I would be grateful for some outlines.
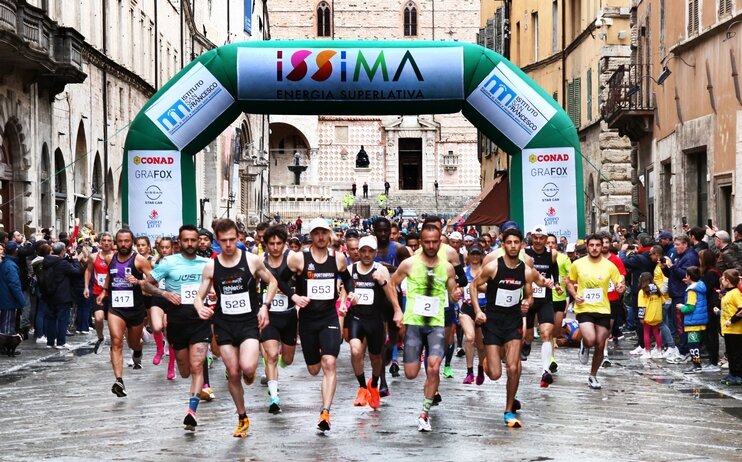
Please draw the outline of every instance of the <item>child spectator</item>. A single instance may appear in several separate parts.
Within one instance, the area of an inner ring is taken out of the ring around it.
[[[697,266],[691,266],[687,268],[685,277],[683,281],[687,286],[685,291],[684,304],[680,303],[675,306],[684,316],[683,324],[692,361],[692,365],[683,372],[689,374],[700,373],[702,370],[700,352],[700,345],[708,320],[706,289],[704,282],[700,280],[701,276],[700,268]]]
[[[722,287],[726,292],[721,301],[721,328],[724,338],[726,347],[727,357],[729,361],[729,374],[720,381],[727,385],[742,385],[742,321],[742,294],[738,287],[740,280],[740,276],[738,271],[734,269],[729,269],[724,272],[721,279],[721,283]]]
[[[638,282],[638,297],[637,302],[639,319],[642,319],[644,338],[644,352],[641,357],[643,359],[662,359],[662,342],[659,327],[662,321],[662,308],[663,300],[661,292],[653,280],[653,273],[645,272],[640,275]],[[653,334],[656,342],[655,350],[651,350],[651,338],[650,334]]]

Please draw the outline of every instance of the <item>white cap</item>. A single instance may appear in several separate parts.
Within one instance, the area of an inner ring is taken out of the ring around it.
[[[376,237],[368,235],[370,236],[365,236],[360,239],[359,242],[359,249],[365,247],[369,247],[374,250],[377,250],[377,242]]]
[[[454,231],[447,237],[451,240],[462,240],[463,238],[460,232],[456,231]]]
[[[313,232],[316,229],[324,229],[330,231],[332,231],[328,224],[326,220],[322,218],[313,218],[309,224],[309,233]]]
[[[571,242],[573,243],[568,243],[566,248],[566,252],[571,253],[575,252],[575,243]]]
[[[532,235],[547,235],[547,233],[546,229],[541,226],[536,225],[531,232]]]

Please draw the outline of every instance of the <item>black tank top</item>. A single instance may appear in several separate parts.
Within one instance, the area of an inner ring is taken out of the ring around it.
[[[283,294],[279,289],[276,293],[272,305],[268,308],[273,312],[288,311],[294,309],[294,302],[290,299],[294,292],[287,294]],[[264,251],[264,263],[266,267],[278,281],[287,267],[288,249],[283,254],[282,262],[276,269],[269,265],[269,254]],[[265,295],[268,285],[265,281],[261,281],[261,293]],[[289,280],[289,285],[294,289],[294,282]],[[286,307],[282,306],[285,302]]]
[[[133,250],[130,256],[124,263],[118,260],[118,253],[114,254],[108,266],[110,281],[110,296],[109,298],[112,308],[121,310],[144,309],[145,307],[141,287],[137,284],[132,284],[126,281],[126,276],[130,274],[139,279],[143,279],[143,273],[136,268],[135,262],[137,254]]]
[[[497,273],[494,279],[490,279],[487,283],[487,310],[511,313],[520,313],[520,302],[522,298],[522,290],[525,284],[525,262],[519,261],[518,267],[510,269],[505,263],[504,257],[500,257],[497,261],[498,262]]]
[[[214,258],[214,268],[213,283],[217,296],[217,303],[215,307],[215,320],[221,320],[238,321],[249,320],[257,316],[257,313],[261,306],[258,299],[255,279],[249,268],[245,252],[241,251],[240,261],[233,267],[226,267],[222,265],[218,258]]]
[[[529,247],[525,251],[527,255],[531,256],[534,262],[534,269],[540,273],[545,279],[551,278],[552,270],[552,256],[551,251],[547,249],[543,253],[539,254]],[[552,300],[552,290],[548,288],[534,286],[534,304],[540,304]]]
[[[335,304],[338,296],[336,288],[336,279],[338,275],[338,270],[334,249],[328,249],[327,257],[324,263],[317,263],[312,256],[310,249],[303,249],[304,265],[302,272],[297,277],[296,291],[299,296],[308,296],[311,300],[310,304],[302,310],[302,316],[306,316],[309,313],[325,313],[329,311],[335,311]]]
[[[371,270],[366,274],[361,274],[358,270],[358,263],[354,263],[351,268],[351,273],[354,280],[355,288],[355,293],[359,298],[357,304],[351,307],[351,314],[366,317],[373,317],[380,316],[382,312],[381,308],[382,302],[386,300],[386,296],[382,287],[374,279],[373,275],[378,269],[380,263],[374,262]]]

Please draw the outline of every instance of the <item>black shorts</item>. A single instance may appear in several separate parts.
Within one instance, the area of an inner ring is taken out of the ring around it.
[[[444,315],[445,317],[444,322],[444,326],[446,327],[458,324],[458,312],[453,304],[449,304],[449,306],[445,308]]]
[[[346,325],[349,330],[349,339],[358,339],[362,341],[366,339],[369,353],[375,355],[380,355],[384,347],[385,339],[384,320],[378,316],[368,316],[368,317],[349,314],[346,318]]]
[[[538,320],[540,324],[554,324],[554,309],[551,301],[539,301],[534,303],[534,305],[530,307],[526,316],[526,325],[527,329],[532,329],[535,324],[535,318],[538,314]]]
[[[94,313],[97,311],[103,311],[106,316],[108,312],[108,305],[104,299],[104,304],[98,304],[97,301],[97,295],[92,295],[91,293],[92,311]]]
[[[260,335],[258,327],[257,315],[245,320],[241,320],[237,321],[220,318],[215,318],[213,323],[214,327],[213,332],[217,345],[230,345],[238,347],[247,339],[259,339]]]
[[[396,324],[393,320],[394,314],[394,309],[391,303],[385,298],[383,302],[381,311],[383,315],[383,319],[386,323],[386,327],[388,332],[394,331],[398,331],[399,329]],[[403,307],[401,294],[397,297],[401,307]]]
[[[566,312],[567,305],[567,301],[566,300],[563,300],[559,301],[553,301],[552,303],[555,314],[557,312],[562,312],[562,313]]]
[[[152,296],[148,308],[153,307],[157,307],[163,310],[164,311],[166,307],[170,306],[170,302],[165,299],[164,297],[154,296]]]
[[[621,299],[614,301],[610,301],[611,315],[611,319],[615,320],[622,316],[624,312],[624,307],[623,303]]]
[[[473,319],[475,319],[475,315],[473,306],[469,304],[463,303],[460,310],[460,315],[466,315],[472,318]]]
[[[167,338],[168,342],[175,351],[187,348],[191,345],[199,343],[210,343],[212,337],[211,320],[207,321],[202,321],[186,323],[169,323],[167,327]]]
[[[269,312],[269,325],[263,329],[260,335],[260,341],[263,342],[270,340],[275,340],[280,341],[283,345],[292,346],[296,346],[297,334],[297,313],[295,309],[291,309],[283,312]]]
[[[580,324],[585,323],[592,323],[598,326],[604,327],[606,329],[610,329],[611,314],[591,313],[581,313],[576,315],[576,319]]]
[[[299,317],[299,334],[301,338],[303,354],[307,365],[312,365],[320,363],[322,356],[327,355],[337,357],[339,353],[342,340],[337,312],[333,309],[322,313],[302,313]]]
[[[147,314],[143,305],[141,308],[118,308],[108,307],[108,315],[113,314],[124,320],[127,328],[138,326],[143,324]]]
[[[519,312],[486,311],[487,320],[482,326],[483,341],[484,345],[493,345],[502,346],[506,343],[513,340],[521,340],[523,336],[523,332],[522,321],[524,316]]]

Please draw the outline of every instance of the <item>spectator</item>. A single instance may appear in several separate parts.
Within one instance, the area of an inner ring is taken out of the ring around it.
[[[436,197],[438,196],[439,186],[439,184],[437,180],[435,180],[434,183],[434,189]]]
[[[639,288],[639,279],[642,273],[648,272],[653,274],[654,266],[651,260],[650,255],[653,239],[648,236],[643,236],[640,240],[641,247],[637,248],[634,244],[623,244],[623,249],[619,254],[619,258],[623,263],[631,289],[630,297],[628,303],[628,324],[635,329],[637,336],[637,346],[632,352],[632,354],[639,355],[645,351],[644,338],[644,330],[643,326],[636,318]],[[604,239],[604,245],[607,235]]]
[[[697,266],[691,266],[687,269],[685,279],[688,285],[687,286],[683,303],[678,303],[676,307],[683,315],[683,323],[685,335],[687,336],[687,345],[691,360],[691,366],[683,372],[689,374],[698,373],[702,371],[700,352],[701,341],[708,322],[707,297],[707,289],[701,278],[700,268]]]
[[[385,194],[387,197],[389,194],[390,188],[390,184],[387,179],[384,184]]]
[[[368,198],[368,185],[366,181],[365,180],[362,189],[363,187],[363,198],[366,199]]]
[[[739,273],[735,270],[728,270],[723,273],[722,284],[726,292],[722,300],[721,318],[722,332],[724,336],[727,355],[729,362],[729,374],[720,381],[727,385],[742,385],[742,321],[742,295],[738,289],[739,281]]]
[[[352,194],[355,198],[357,191],[357,186],[355,180],[352,184],[351,190],[352,192]]]
[[[56,290],[53,295],[47,298],[47,308],[45,316],[45,328],[47,340],[47,348],[67,349],[66,335],[70,317],[73,297],[71,277],[80,273],[82,268],[78,260],[65,256],[66,248],[64,243],[59,242],[52,245],[52,254],[45,257],[42,266],[44,271],[51,271]]]
[[[32,326],[31,319],[30,276],[30,261],[35,257],[35,251],[32,242],[27,241],[25,236],[16,230],[13,234],[13,240],[18,246],[16,262],[19,268],[21,286],[24,294],[25,302],[21,311],[17,313],[19,317],[17,324],[18,326],[18,331],[22,336],[24,340],[28,338],[29,332]]]
[[[719,356],[719,335],[721,330],[718,316],[715,315],[716,310],[720,309],[720,298],[719,296],[721,272],[716,268],[716,259],[712,252],[708,249],[704,249],[699,254],[701,278],[707,290],[706,295],[708,316],[705,343],[709,358],[709,363],[703,366],[703,372],[720,372],[720,367],[718,366]]]
[[[302,226],[303,222],[300,216],[299,216],[296,221],[295,224],[296,228],[296,232],[297,234],[301,234],[302,232]]]
[[[733,233],[734,240],[734,244],[737,248],[739,254],[742,255],[742,223],[739,223],[734,229],[734,235]]]
[[[684,304],[687,285],[684,281],[688,268],[699,265],[698,253],[690,246],[690,240],[687,235],[677,235],[674,240],[675,253],[675,257],[671,259],[665,258],[666,268],[666,274],[668,278],[668,292],[672,300],[672,306],[676,307]],[[679,347],[679,351],[684,360],[688,353],[687,336],[685,336],[683,328],[683,318],[680,310],[677,310],[673,318],[676,330],[681,339]]]
[[[663,247],[663,255],[673,260],[675,256],[675,249],[673,243],[673,237],[671,233],[667,231],[663,231],[658,234],[657,243]]]
[[[653,271],[653,281],[662,293],[663,303],[662,322],[659,327],[662,342],[666,349],[662,356],[666,359],[676,360],[679,356],[679,353],[670,330],[670,317],[674,318],[674,309],[671,305],[671,299],[667,292],[668,280],[663,271],[665,266],[662,246],[657,244],[653,246],[649,255],[652,262],[655,265]]]
[[[691,244],[698,254],[701,250],[708,249],[709,245],[703,240],[706,234],[705,230],[702,228],[697,226],[692,228],[687,232],[690,238]]]
[[[34,286],[34,293],[36,301],[36,308],[34,318],[34,327],[36,342],[46,344],[44,321],[47,305],[40,293],[38,287]],[[51,247],[47,242],[42,240],[43,241],[37,241],[35,246],[37,255],[32,261],[32,268],[35,276],[39,274],[45,257],[51,254]]]
[[[716,267],[722,273],[728,269],[735,269],[742,272],[742,265],[740,255],[736,246],[732,244],[729,234],[724,230],[719,231],[714,228],[707,228],[706,232],[709,237],[709,249],[713,252],[717,259]]]
[[[12,335],[16,333],[16,311],[24,308],[25,302],[25,298],[23,294],[20,278],[20,272],[16,260],[16,256],[18,247],[15,241],[12,240],[4,245],[4,255],[0,264],[0,334]]]

